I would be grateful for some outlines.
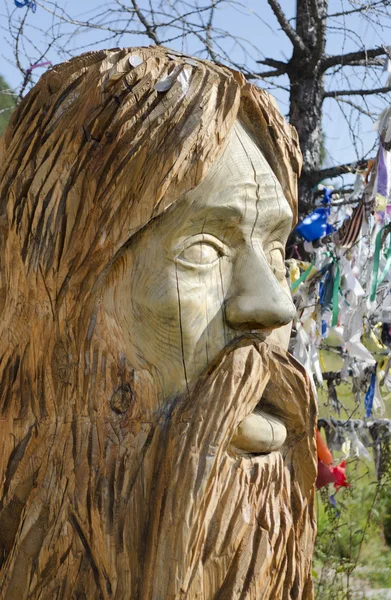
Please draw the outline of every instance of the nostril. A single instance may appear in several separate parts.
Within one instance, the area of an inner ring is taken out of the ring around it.
[[[227,300],[226,305],[226,317],[227,321],[233,328],[260,329],[274,329],[286,325],[292,321],[295,315],[295,308],[292,302],[288,296],[277,299],[273,298],[266,299],[258,296],[243,296],[237,295]]]

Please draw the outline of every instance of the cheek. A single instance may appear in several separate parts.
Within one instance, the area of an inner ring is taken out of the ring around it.
[[[215,318],[221,312],[225,294],[224,289],[224,281],[218,267],[203,273],[196,273],[189,270],[182,270],[178,271],[178,286],[182,327],[186,332],[186,336],[199,338],[204,330]]]
[[[110,312],[122,330],[121,334],[125,340],[125,353],[135,369],[152,367],[163,383],[164,392],[169,394],[181,389],[185,370],[185,379],[190,380],[199,375],[207,366],[212,358],[222,350],[228,341],[224,316],[224,303],[226,291],[229,286],[232,268],[228,260],[221,259],[218,265],[204,271],[190,269],[182,267],[167,259],[163,253],[152,252],[140,252],[132,263],[121,273],[120,284],[110,291]]]
[[[175,355],[180,347],[179,340],[180,327],[179,304],[179,291],[174,269],[156,261],[153,269],[145,269],[140,277],[134,278],[131,293],[131,307],[134,335],[132,340],[138,347],[146,358],[152,358],[152,354],[157,351],[167,352],[171,355]]]
[[[194,370],[194,374],[198,374],[228,342],[224,310],[225,296],[230,282],[232,267],[227,259],[221,259],[218,265],[207,270],[197,272],[190,269],[178,270],[178,279],[179,285],[182,343],[185,357],[190,369]]]
[[[134,368],[141,367],[145,368],[147,364],[154,365],[161,362],[161,355],[169,354],[171,358],[176,353],[180,353],[180,345],[178,341],[179,323],[178,294],[175,270],[168,265],[163,253],[156,251],[152,243],[138,247],[138,253],[129,254],[122,264],[121,270],[117,269],[115,276],[104,296],[103,301],[106,312],[121,332],[120,336],[124,341],[125,351],[129,361],[133,364]]]

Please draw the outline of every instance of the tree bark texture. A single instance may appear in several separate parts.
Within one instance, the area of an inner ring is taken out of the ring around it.
[[[301,149],[303,154],[303,169],[299,184],[299,211],[301,215],[311,208],[313,201],[312,188],[317,182],[313,174],[320,170],[320,164],[322,137],[322,106],[324,98],[324,68],[323,63],[326,40],[326,20],[328,0],[298,0],[296,12],[297,33],[305,45],[305,49],[294,47],[293,54],[288,66],[288,73],[290,81],[290,122],[298,131]]]

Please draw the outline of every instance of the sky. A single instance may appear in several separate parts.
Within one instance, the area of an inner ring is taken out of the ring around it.
[[[31,43],[19,40],[21,66],[26,69],[38,60],[42,49],[46,49],[48,36],[61,34],[58,42],[51,47],[43,60],[55,64],[74,54],[79,54],[88,50],[119,46],[148,45],[152,42],[145,36],[126,33],[116,39],[108,39],[108,31],[94,31],[79,27],[78,35],[69,36],[69,32],[75,32],[75,25],[63,23],[60,28],[53,14],[55,3],[47,0],[38,0],[35,13],[25,8],[17,8],[14,0],[0,0],[0,27],[2,35],[0,45],[0,73],[12,88],[19,89],[23,78],[15,63],[14,42],[10,33],[10,21],[14,24],[25,18],[25,31]],[[257,68],[254,58],[271,57],[280,60],[288,60],[292,51],[291,43],[281,30],[266,0],[231,0],[216,7],[216,24],[222,30],[230,32],[232,39],[219,39],[228,55],[238,63]],[[324,167],[351,161],[368,153],[375,155],[370,150],[377,140],[372,121],[385,105],[376,100],[367,107],[372,115],[372,120],[360,114],[358,120],[348,124],[342,113],[351,111],[351,106],[343,103],[339,104],[328,98],[324,104],[324,115],[323,128],[325,133],[327,154]],[[331,29],[326,51],[332,55],[355,50],[363,42],[367,48],[391,44],[391,32],[382,21],[374,27],[366,20],[353,15],[346,20],[347,30],[343,36],[337,29]],[[101,24],[108,9],[118,7],[118,0],[109,0],[103,4],[100,0],[57,0],[57,11],[62,10],[72,19],[85,21],[101,14],[97,19]],[[350,69],[347,73],[348,82],[338,76],[326,82],[328,89],[346,88],[348,83],[361,88],[364,70]],[[282,113],[287,115],[289,108],[289,97],[285,87],[287,82],[282,79],[278,82],[281,87],[271,87],[268,80],[256,82],[262,87],[269,89],[277,99]],[[201,48],[197,37],[189,37],[184,47],[180,40],[171,40],[178,33],[167,30],[168,46],[194,54]],[[359,4],[360,0],[330,0],[329,13],[339,12],[343,7],[350,10]],[[365,87],[380,87],[386,84],[387,74],[378,69],[377,81],[364,82]],[[293,18],[295,13],[295,0],[279,0],[288,18]],[[348,132],[354,126],[359,133],[357,147],[353,146]],[[138,0],[139,7],[146,12],[151,1],[157,6],[159,0]],[[33,72],[35,82],[47,67],[38,67]],[[253,55],[252,61],[241,48],[245,40],[249,41],[246,47]],[[187,5],[182,1],[182,11],[193,9],[193,1]],[[116,21],[113,13],[110,23],[105,25],[110,27]],[[359,96],[349,98],[356,103],[360,103]],[[122,0],[122,5],[129,6],[131,0]],[[197,0],[201,6],[209,0]],[[133,27],[131,23],[126,26],[126,32]],[[330,23],[332,27],[337,26],[338,20]]]

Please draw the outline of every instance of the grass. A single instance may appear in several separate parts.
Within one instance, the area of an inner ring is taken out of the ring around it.
[[[380,484],[377,480],[373,460],[367,461],[363,459],[351,458],[347,461],[347,477],[352,487],[341,488],[336,494],[332,484],[317,492],[317,513],[318,533],[315,550],[313,574],[316,600],[371,600],[391,598],[391,458],[389,455],[387,471]],[[351,383],[342,383],[337,388],[338,398],[341,403],[340,419],[363,418],[363,405],[357,406],[354,401]],[[330,404],[326,389],[318,390],[320,415],[327,418],[331,415],[338,418],[335,412],[335,407]],[[386,409],[384,417],[391,418],[391,393],[382,387],[382,394]],[[329,500],[329,494],[335,494],[338,513]],[[343,453],[334,453],[338,463]],[[390,590],[389,594],[385,594],[385,590]]]
[[[317,495],[317,510],[318,532],[314,561],[314,571],[315,599],[320,600],[341,600],[375,598],[375,589],[383,590],[379,597],[384,598],[384,589],[391,589],[391,548],[387,545],[384,533],[384,523],[391,514],[391,482],[386,480],[380,484],[376,481],[373,465],[357,459],[348,460],[347,473],[351,488],[341,489],[335,494],[337,510],[330,503],[328,495],[334,491],[332,487],[322,489]]]

